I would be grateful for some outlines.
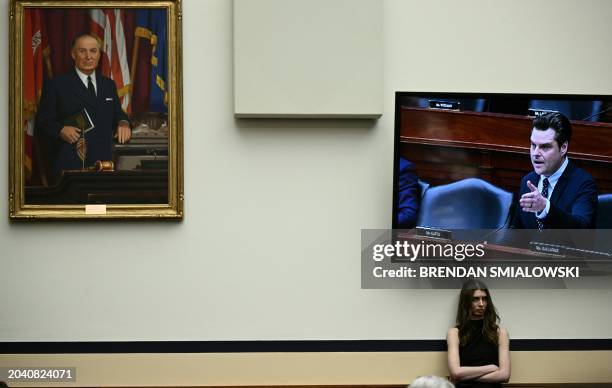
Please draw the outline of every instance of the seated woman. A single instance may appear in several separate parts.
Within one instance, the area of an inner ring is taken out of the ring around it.
[[[495,308],[489,291],[483,282],[476,280],[469,280],[464,284],[460,293],[456,318],[456,326],[450,329],[447,334],[448,364],[451,376],[457,388],[477,387],[482,388],[496,388],[501,387],[501,383],[509,381],[510,375],[509,337],[507,331],[498,325],[499,317]]]

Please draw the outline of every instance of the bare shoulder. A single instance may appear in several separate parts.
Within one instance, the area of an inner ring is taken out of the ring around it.
[[[447,340],[452,338],[453,339],[459,338],[458,337],[458,328],[454,327],[453,327],[449,329],[447,333]]]
[[[501,338],[509,338],[509,334],[507,330],[503,327],[499,326],[497,330],[498,332],[498,336]]]
[[[497,337],[499,340],[500,345],[503,344],[507,344],[503,346],[506,346],[510,341],[510,337],[508,334],[508,330],[500,326],[497,329]]]

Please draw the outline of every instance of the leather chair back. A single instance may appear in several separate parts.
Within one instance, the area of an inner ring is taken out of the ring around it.
[[[470,178],[440,186],[431,187],[426,191],[421,204],[417,226],[451,229],[496,229],[502,227],[508,220],[513,198],[512,194],[483,180],[475,178]]]
[[[612,229],[612,194],[603,194],[598,196],[598,204],[596,224],[596,229]]]

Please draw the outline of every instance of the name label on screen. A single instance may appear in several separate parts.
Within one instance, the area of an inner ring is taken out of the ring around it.
[[[422,227],[417,227],[415,228],[417,236],[449,240],[451,240],[452,236],[452,232],[448,230],[432,228]]]
[[[537,242],[530,242],[530,250],[534,252],[563,257],[565,257],[566,253],[566,248],[562,246],[548,244]]]
[[[538,117],[545,114],[553,112],[554,113],[558,113],[558,111],[552,110],[541,109],[529,108],[528,111],[528,116],[533,117]]]
[[[449,102],[450,101],[445,101],[429,100],[429,108],[433,109],[450,110],[459,110],[461,104],[457,101]]]

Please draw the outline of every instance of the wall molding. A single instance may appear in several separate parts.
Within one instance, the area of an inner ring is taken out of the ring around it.
[[[446,342],[441,340],[288,340],[286,341],[129,341],[79,342],[0,342],[0,354],[57,354],[118,353],[240,353],[301,352],[435,352],[446,351]],[[510,347],[512,351],[595,351],[612,350],[612,339],[512,339]]]

